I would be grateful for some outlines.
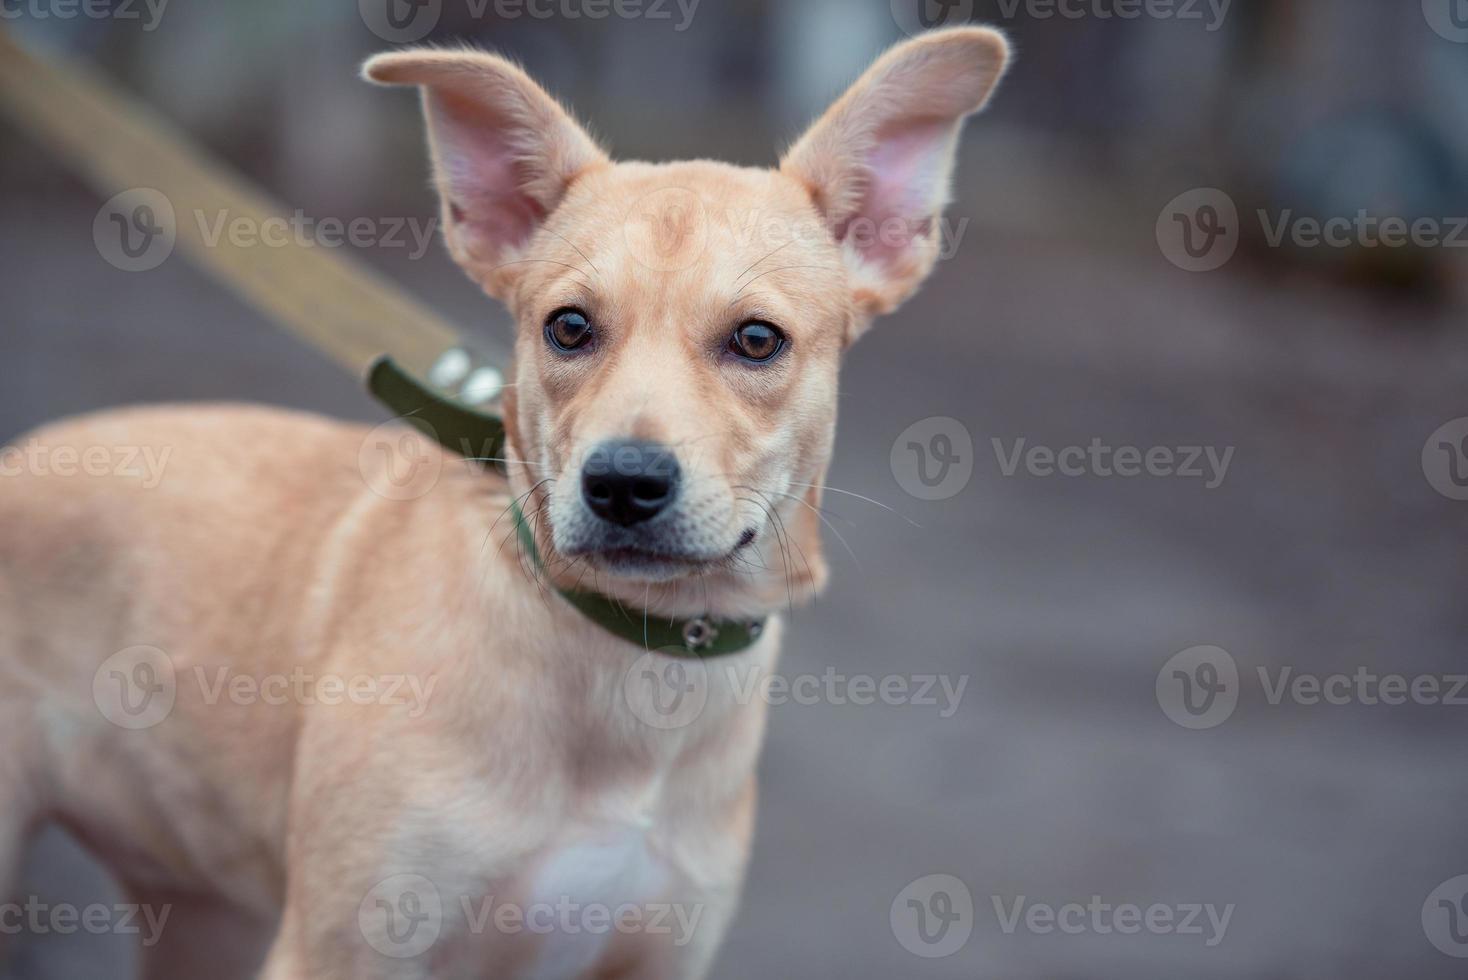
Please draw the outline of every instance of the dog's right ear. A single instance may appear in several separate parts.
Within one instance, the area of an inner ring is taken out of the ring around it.
[[[500,57],[483,52],[412,49],[376,55],[363,65],[363,77],[381,84],[420,85],[436,181],[441,200],[446,241],[453,256],[490,294],[503,297],[506,278],[498,269],[515,259],[540,223],[560,203],[571,183],[583,172],[610,164],[607,155],[561,106],[519,68]]]
[[[853,340],[875,317],[892,311],[913,293],[934,267],[940,246],[940,222],[947,200],[959,133],[965,118],[983,108],[1009,61],[1009,46],[1001,34],[983,27],[962,27],[930,32],[891,48],[797,141],[781,162],[781,171],[803,185],[840,244],[851,275],[858,318],[848,338]]]

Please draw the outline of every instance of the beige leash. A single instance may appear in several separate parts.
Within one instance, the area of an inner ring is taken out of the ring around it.
[[[337,248],[252,244],[220,234],[212,243],[193,215],[226,213],[259,229],[269,217],[284,221],[285,209],[232,171],[213,160],[158,115],[86,67],[51,54],[42,60],[29,52],[5,31],[0,29],[0,110],[41,141],[105,198],[139,187],[156,190],[172,205],[178,250],[275,322],[361,378],[380,354],[390,353],[412,373],[429,376],[442,388],[458,389],[476,375],[477,364],[465,354],[459,332],[443,318]],[[493,385],[494,371],[473,386]],[[504,364],[504,351],[490,350]]]

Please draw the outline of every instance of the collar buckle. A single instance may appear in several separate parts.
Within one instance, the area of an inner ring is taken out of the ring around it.
[[[685,649],[691,653],[697,653],[710,647],[718,639],[719,631],[707,617],[699,617],[687,621],[683,626],[682,633]]]

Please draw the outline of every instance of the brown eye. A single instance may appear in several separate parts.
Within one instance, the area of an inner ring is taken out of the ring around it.
[[[547,320],[545,332],[548,343],[561,352],[570,353],[584,346],[592,338],[592,329],[588,318],[582,311],[572,308],[564,308],[553,313]]]
[[[760,321],[751,321],[738,327],[731,336],[727,349],[732,353],[747,360],[755,362],[767,362],[774,358],[785,346],[785,336],[779,329],[768,323]]]

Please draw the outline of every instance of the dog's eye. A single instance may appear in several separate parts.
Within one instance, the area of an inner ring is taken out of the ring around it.
[[[766,362],[771,360],[784,348],[785,336],[777,327],[762,321],[752,321],[741,325],[733,333],[728,344],[728,351],[747,360],[757,362]]]
[[[545,331],[547,341],[556,349],[563,352],[572,352],[584,346],[592,338],[592,329],[588,318],[582,311],[572,308],[563,308],[551,314],[547,321]]]

